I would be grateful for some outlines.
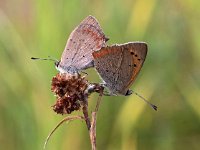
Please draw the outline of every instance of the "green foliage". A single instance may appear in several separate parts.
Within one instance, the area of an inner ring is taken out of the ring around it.
[[[150,150],[178,150],[199,149],[200,145],[199,141],[200,137],[200,79],[200,71],[199,67],[200,61],[200,32],[199,28],[200,24],[199,18],[200,14],[200,2],[196,0],[190,1],[186,0],[182,1],[177,0],[173,1],[139,0],[132,1],[130,0],[104,0],[100,1],[84,0],[75,0],[71,1],[67,0],[54,1],[46,0],[25,0],[17,1],[0,1],[0,115],[0,149],[15,150],[31,150],[42,149],[45,139],[50,131],[64,116],[57,115],[53,112],[51,107],[55,102],[55,98],[50,90],[50,82],[56,71],[52,62],[42,62],[29,60],[32,56],[39,57],[46,57],[50,55],[59,59],[64,48],[67,38],[75,26],[79,24],[82,19],[89,15],[95,16],[100,23],[105,33],[110,39],[109,44],[140,40],[148,43],[149,49],[146,61],[139,75],[132,88],[139,93],[158,106],[158,112],[154,111],[146,104],[134,95],[127,97],[104,97],[98,114],[97,129],[97,145],[98,149],[118,149],[129,150],[127,149]],[[90,143],[87,129],[84,122],[76,121],[67,125],[65,124],[57,130],[47,146],[48,150],[61,149],[90,149]],[[99,81],[98,76],[94,70],[90,69],[88,78],[92,81]],[[97,98],[97,93],[90,97],[89,102],[92,110]]]

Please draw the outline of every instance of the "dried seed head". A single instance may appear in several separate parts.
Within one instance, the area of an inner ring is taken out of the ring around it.
[[[72,97],[66,97],[60,98],[61,97],[57,98],[56,104],[53,106],[53,109],[56,113],[61,114],[69,114],[74,111],[77,110],[79,110],[81,106],[78,100]]]
[[[89,84],[87,80],[86,80],[84,76],[82,78],[81,75],[75,76],[63,73],[58,73],[54,78],[53,76],[51,87],[52,92],[56,93],[57,101],[55,105],[53,105],[53,110],[59,114],[69,114],[75,110],[79,110],[81,107],[81,101],[85,100],[87,98],[85,92]]]

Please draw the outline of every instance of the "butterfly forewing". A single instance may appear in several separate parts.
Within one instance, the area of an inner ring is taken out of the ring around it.
[[[93,53],[94,60],[95,66],[96,69],[106,84],[106,85],[113,95],[114,94],[120,94],[125,95],[129,87],[131,86],[140,70],[142,66],[146,56],[147,50],[147,45],[144,43],[140,42],[137,42],[133,43],[129,43],[121,45],[116,45],[110,46],[103,48],[99,51]]]
[[[72,33],[70,35],[65,48],[62,55],[60,63],[60,66],[72,66],[76,68],[79,70],[86,69],[88,65],[89,64],[93,61],[92,52],[99,50],[102,46],[105,46],[105,36],[99,24],[96,19],[92,16],[89,16],[83,20],[78,27],[76,27]]]

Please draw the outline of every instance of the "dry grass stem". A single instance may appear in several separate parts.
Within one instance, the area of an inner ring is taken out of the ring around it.
[[[48,142],[53,133],[55,132],[57,128],[65,122],[67,122],[72,121],[78,119],[76,120],[80,119],[78,120],[84,120],[86,119],[82,116],[67,116],[67,117],[60,121],[55,127],[49,134],[45,141],[44,148],[45,149]]]

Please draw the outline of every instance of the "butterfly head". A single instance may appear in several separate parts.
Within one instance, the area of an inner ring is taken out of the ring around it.
[[[125,95],[126,96],[128,96],[132,94],[134,92],[132,90],[128,89]]]
[[[54,63],[56,68],[58,68],[60,61],[55,61],[55,63]]]

